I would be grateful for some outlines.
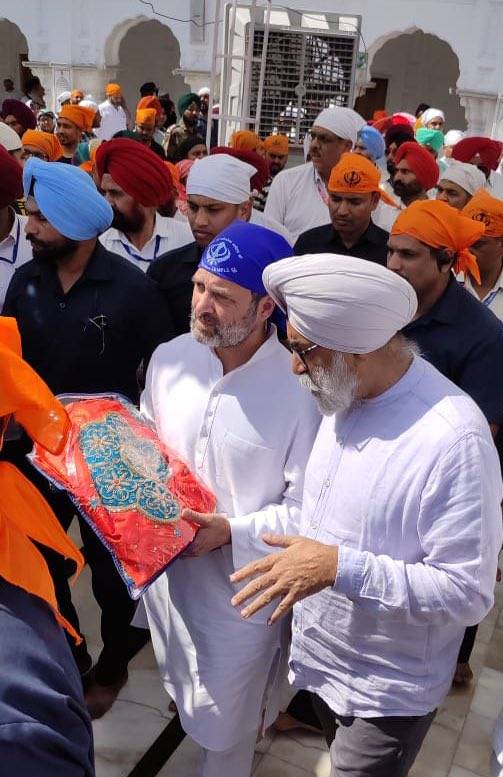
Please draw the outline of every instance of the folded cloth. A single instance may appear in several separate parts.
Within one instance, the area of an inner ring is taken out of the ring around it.
[[[197,533],[197,526],[179,517],[184,507],[205,513],[215,510],[216,501],[212,494],[196,480],[185,464],[161,444],[153,428],[129,401],[116,395],[61,396],[72,425],[66,448],[60,455],[53,455],[36,444],[30,458],[35,467],[59,488],[66,490],[84,518],[108,550],[133,599],[139,598],[147,588],[190,543]]]

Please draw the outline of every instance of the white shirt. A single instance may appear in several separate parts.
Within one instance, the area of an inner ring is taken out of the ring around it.
[[[32,244],[26,239],[25,227],[28,220],[26,216],[21,216],[13,212],[14,218],[12,227],[9,233],[0,243],[0,311],[4,303],[6,294],[11,278],[18,267],[32,259]]]
[[[325,185],[311,162],[283,170],[274,177],[269,190],[264,213],[266,217],[271,218],[286,227],[295,243],[300,234],[312,228],[326,224],[330,222],[327,202],[328,198]]]
[[[493,288],[481,299],[476,291],[469,273],[464,274],[462,273],[457,276],[457,280],[461,282],[465,289],[483,304],[489,308],[502,322],[503,320],[503,269]]]
[[[244,564],[271,551],[260,539],[266,531],[283,534],[298,532],[304,470],[320,419],[312,398],[299,385],[290,368],[290,356],[278,340],[273,326],[270,336],[246,364],[224,375],[221,363],[211,348],[197,343],[189,333],[160,346],[152,356],[141,401],[142,412],[154,420],[159,438],[182,457],[193,471],[217,496],[217,511],[226,512],[231,525],[233,543],[199,558],[178,558],[144,595],[154,650],[166,690],[175,699],[184,729],[203,747],[216,750],[229,749],[259,727],[265,692],[270,702],[266,723],[273,720],[279,706],[278,677],[274,677],[277,656],[285,647],[285,624],[270,627],[265,624],[271,609],[244,622],[230,600],[239,587],[230,584],[229,575]]]
[[[492,606],[498,555],[502,540],[501,499],[503,494],[499,461],[487,423],[474,401],[419,356],[399,382],[378,397],[361,402],[348,411],[323,419],[306,471],[300,534],[340,548],[336,584],[294,606],[291,676],[297,686],[317,692],[336,713],[349,716],[372,717],[427,714],[440,704],[449,690],[464,629],[481,621]]]
[[[122,106],[115,106],[107,99],[99,105],[99,110],[101,117],[101,123],[100,127],[94,130],[96,137],[105,140],[111,139],[116,132],[127,130],[127,115]]]
[[[388,232],[390,232],[393,225],[400,212],[401,208],[396,208],[386,203],[381,198],[376,208],[372,213],[372,219],[375,224]]]
[[[287,228],[273,218],[269,217],[264,213],[252,207],[250,223],[258,224],[275,232],[282,236],[292,247],[294,244],[294,240],[292,235]]]
[[[141,250],[129,241],[125,234],[112,227],[102,234],[99,239],[106,249],[131,261],[142,270],[146,271],[151,262],[168,251],[182,247],[195,241],[188,222],[183,222],[175,218],[165,217],[156,214],[153,232],[151,237]]]

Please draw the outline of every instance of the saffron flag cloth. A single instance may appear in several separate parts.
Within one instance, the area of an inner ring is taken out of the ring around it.
[[[61,455],[53,455],[36,444],[30,457],[33,464],[56,486],[67,491],[82,515],[109,551],[133,599],[139,598],[146,589],[193,540],[198,530],[194,524],[180,518],[183,508],[205,513],[214,511],[216,504],[214,496],[195,478],[186,465],[160,442],[152,426],[128,400],[116,395],[71,396],[62,397],[72,426],[67,445]]]

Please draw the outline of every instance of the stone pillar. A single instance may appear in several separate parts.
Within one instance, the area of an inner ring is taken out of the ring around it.
[[[485,136],[491,136],[498,96],[493,93],[478,92],[466,90],[458,90],[461,104],[465,109],[466,120],[468,125],[467,135],[472,136],[480,135]]]
[[[87,94],[91,94],[93,99],[98,103],[102,102],[105,98],[105,88],[107,83],[117,78],[118,67],[109,67],[99,69],[93,66],[83,65],[52,64],[40,62],[32,62],[28,61],[24,63],[32,70],[33,74],[39,77],[46,91],[45,100],[48,108],[58,110],[57,97],[61,92],[78,88],[82,89]]]

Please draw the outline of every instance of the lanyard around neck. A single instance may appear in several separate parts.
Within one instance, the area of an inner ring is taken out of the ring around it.
[[[157,258],[160,246],[161,239],[161,235],[156,235],[154,249],[154,254],[152,259],[145,258],[131,249],[130,246],[125,243],[121,240],[121,244],[130,257],[138,261],[145,262],[152,262]]]
[[[11,264],[15,264],[17,259],[18,252],[20,239],[20,222],[17,218],[17,226],[15,242],[12,252],[11,258],[10,259],[6,257],[0,256],[0,261],[4,261]]]

